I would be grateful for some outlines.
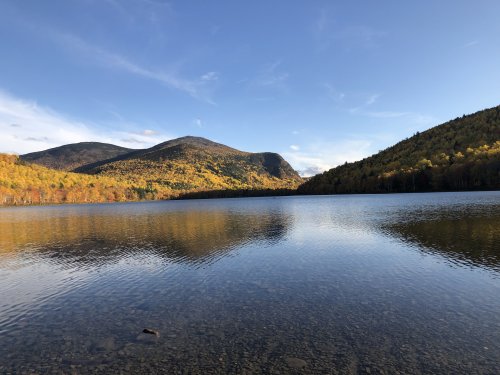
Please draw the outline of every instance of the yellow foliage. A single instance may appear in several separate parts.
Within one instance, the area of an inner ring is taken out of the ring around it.
[[[211,160],[207,162],[189,163],[178,160],[156,161],[137,159],[126,160],[107,164],[96,174],[92,175],[53,170],[36,164],[27,164],[14,155],[0,154],[0,204],[38,204],[61,203],[108,202],[148,199],[170,199],[187,192],[226,189],[269,189],[296,188],[300,181],[296,179],[282,179],[260,172],[255,166],[237,162],[229,157],[225,160]]]

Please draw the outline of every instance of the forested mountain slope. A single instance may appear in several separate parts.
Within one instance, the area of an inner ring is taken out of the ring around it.
[[[192,191],[226,189],[296,188],[302,180],[297,173],[278,153],[251,153],[240,151],[218,143],[202,138],[188,136],[165,142],[148,149],[136,151],[110,159],[80,167],[76,172],[109,176],[136,182],[138,180],[146,180],[155,188],[160,186],[179,191]]]
[[[117,156],[129,153],[134,150],[110,144],[95,142],[82,142],[80,143],[70,144],[57,147],[42,151],[30,153],[21,156],[22,160],[58,170],[70,171],[84,165],[107,159],[113,158]]]
[[[120,181],[106,176],[93,176],[55,170],[20,160],[18,156],[5,154],[0,154],[0,204],[30,204],[61,203],[106,202],[136,200],[142,198],[146,187],[137,187],[127,181]]]
[[[197,193],[209,191],[231,190],[236,195],[238,190],[252,191],[255,195],[261,190],[270,195],[274,189],[294,189],[303,181],[292,167],[277,153],[250,153],[241,151],[199,137],[184,137],[162,143],[148,149],[140,150],[132,150],[112,145],[92,142],[68,145],[19,157],[0,153],[0,204],[19,204],[101,202],[122,201],[146,199],[167,199],[174,198],[190,193]],[[57,170],[45,167],[44,165],[64,170]],[[76,166],[72,173],[66,170]]]
[[[374,155],[354,163],[347,163],[315,176],[300,186],[297,191],[302,194],[370,193],[430,191],[500,189],[500,106],[492,108],[480,111],[470,115],[461,117],[412,136]]]

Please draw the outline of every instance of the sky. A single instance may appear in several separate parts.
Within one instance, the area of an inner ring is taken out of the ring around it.
[[[82,141],[100,141],[133,148],[145,148],[170,139],[187,135],[201,136],[245,151],[258,152],[266,151],[279,152],[301,175],[308,176],[343,163],[362,159],[414,134],[459,116],[500,104],[500,0],[347,1],[295,0],[244,1],[92,0],[2,0],[0,6],[0,152],[25,153]]]

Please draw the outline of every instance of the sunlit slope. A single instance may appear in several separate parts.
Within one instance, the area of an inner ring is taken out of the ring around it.
[[[132,200],[140,199],[141,188],[125,180],[121,181],[105,176],[93,176],[68,172],[58,171],[34,164],[29,164],[20,160],[17,156],[4,154],[0,154],[0,204],[36,204],[43,203],[106,202]]]
[[[91,143],[69,145],[37,153],[39,157],[33,158],[31,163],[27,161],[33,154],[26,155],[21,158],[11,155],[1,155],[0,174],[0,204],[78,203],[87,202],[105,202],[150,199],[170,199],[186,193],[217,190],[295,189],[302,181],[295,170],[277,153],[253,153],[243,152],[202,138],[192,137],[184,137],[166,142],[145,150],[129,150],[105,144]],[[82,162],[91,159],[92,163],[74,169],[76,173],[51,169],[34,163],[41,163],[64,169]],[[105,157],[115,155],[104,160],[95,160],[100,156]]]
[[[304,194],[370,193],[463,190],[500,189],[500,107],[495,107],[450,121],[404,140],[372,156],[357,162],[342,165],[315,176],[300,186],[298,192]]]
[[[297,173],[281,156],[275,153],[250,153],[241,151],[198,137],[184,137],[157,145],[149,149],[136,151],[116,158],[78,168],[77,172],[116,177],[129,180],[134,183],[146,180],[156,187],[168,188],[180,192],[225,189],[259,189],[296,188],[302,180]]]

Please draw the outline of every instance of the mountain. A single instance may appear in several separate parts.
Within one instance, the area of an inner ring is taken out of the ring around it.
[[[259,189],[296,188],[302,180],[297,173],[281,156],[275,153],[252,153],[240,151],[204,138],[187,136],[162,143],[148,149],[138,150],[106,160],[80,167],[75,171],[83,173],[102,175],[128,180],[138,184],[148,184],[152,190],[167,189],[177,192],[183,192],[228,189]]]
[[[279,154],[267,152],[259,153],[244,152],[200,137],[187,136],[162,143],[147,149],[135,150],[126,149],[111,145],[93,143],[66,145],[58,148],[22,156],[22,160],[67,170],[74,165],[74,172],[110,177],[120,181],[125,181],[144,190],[144,194],[149,193],[155,198],[169,198],[182,193],[198,191],[229,189],[294,189],[303,181],[298,174]],[[83,163],[85,159],[89,163]]]
[[[499,106],[455,119],[404,140],[374,155],[357,162],[344,164],[311,178],[297,188],[300,194],[374,193],[431,191],[500,189],[500,106]]]
[[[22,160],[54,169],[68,171],[75,169],[81,166],[103,160],[112,158],[132,152],[134,150],[110,144],[95,142],[81,142],[57,147],[42,151],[30,153],[21,156]]]

